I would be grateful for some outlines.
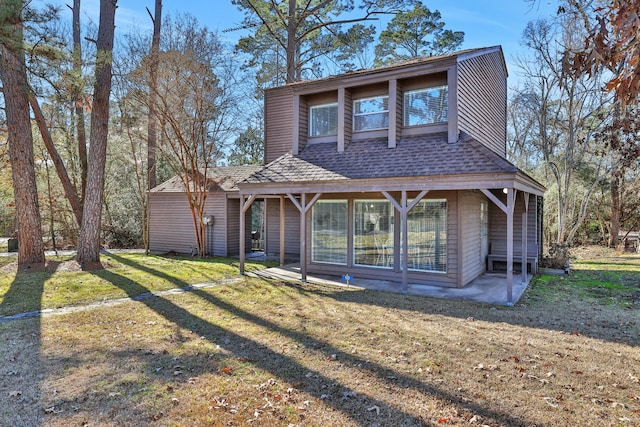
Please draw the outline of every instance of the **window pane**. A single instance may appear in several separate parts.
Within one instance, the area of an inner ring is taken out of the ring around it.
[[[338,120],[338,112],[337,103],[315,106],[310,107],[310,136],[322,136],[335,135],[337,134]]]
[[[315,203],[312,209],[312,261],[339,264],[346,264],[347,260],[347,201],[324,201],[322,200]]]
[[[388,96],[383,96],[385,97],[380,97],[364,99],[355,101],[354,110],[355,114],[359,114],[376,113],[383,111],[388,111]]]
[[[373,200],[355,200],[354,205],[354,264],[390,268],[394,266],[394,209],[389,201]]]
[[[446,85],[438,87],[413,91],[405,93],[404,98],[404,126],[412,126],[446,122],[448,120],[447,116],[448,108],[448,89]]]
[[[389,124],[388,102],[389,102],[388,96],[381,96],[372,98],[362,99],[354,101],[354,131],[359,131],[379,129],[383,129],[388,128]]]
[[[407,261],[409,269],[428,271],[446,272],[447,264],[447,200],[422,200],[408,213],[408,238]]]

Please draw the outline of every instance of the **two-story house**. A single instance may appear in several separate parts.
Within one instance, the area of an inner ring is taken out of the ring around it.
[[[541,236],[540,200],[544,187],[506,160],[507,72],[501,47],[490,47],[423,59],[375,69],[357,71],[318,80],[294,83],[265,91],[265,167],[238,184],[240,199],[240,256],[243,269],[247,238],[245,214],[255,200],[264,200],[266,252],[299,254],[303,282],[308,272],[394,280],[405,289],[408,283],[462,287],[499,262],[507,265],[507,300],[512,302],[513,264],[526,265],[535,273]],[[521,280],[527,280],[525,267]]]
[[[545,188],[506,160],[507,72],[501,47],[468,50],[369,70],[361,70],[318,80],[293,83],[265,91],[265,167],[217,168],[211,171],[207,215],[212,218],[207,235],[208,254],[240,256],[241,270],[251,243],[251,213],[258,201],[265,222],[260,238],[268,255],[299,257],[302,281],[308,273],[341,275],[397,281],[400,289],[407,289],[408,283],[463,287],[489,269],[506,266],[507,301],[512,302],[513,266],[527,266],[535,273],[541,241],[541,197]],[[159,185],[150,194],[150,247],[155,252],[188,252],[194,245],[192,219],[178,179]],[[522,281],[527,281],[527,268],[522,269]]]

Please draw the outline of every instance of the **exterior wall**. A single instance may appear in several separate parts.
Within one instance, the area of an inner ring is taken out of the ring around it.
[[[435,191],[427,194],[423,200],[430,199],[447,199],[447,273],[436,273],[408,271],[408,279],[410,283],[419,284],[427,284],[448,287],[457,287],[459,262],[458,261],[458,228],[459,224],[458,215],[458,201],[457,192],[449,192]],[[339,265],[311,262],[311,210],[307,218],[307,240],[308,244],[307,263],[307,269],[309,273],[339,275],[349,273],[356,278],[385,279],[400,282],[401,276],[400,262],[394,263],[395,268],[384,268],[353,266],[353,252],[348,253],[347,265]],[[351,206],[354,199],[377,199],[386,200],[381,193],[342,193],[335,195],[325,195],[320,199],[348,199]],[[400,215],[396,210],[395,216],[398,231],[400,228]],[[413,193],[409,193],[409,199],[417,195]],[[396,241],[396,248],[401,247]],[[395,198],[399,201],[399,195]],[[350,207],[349,212],[354,211]],[[395,254],[399,254],[397,248]]]
[[[293,93],[289,85],[277,88],[271,89],[265,92],[265,163],[268,163],[289,152],[292,148],[293,122],[292,118],[293,100]]]
[[[174,251],[178,253],[189,254],[195,245],[195,240],[194,229],[191,214],[184,193],[150,193],[149,202],[149,207],[151,214],[149,220],[149,241],[150,251],[156,253],[163,253]]]
[[[507,250],[507,242],[506,238],[507,230],[507,217],[505,213],[496,206],[493,202],[489,202],[489,230],[490,254],[506,254]],[[537,204],[535,196],[530,196],[529,207],[527,218],[527,242],[528,240],[527,252],[529,257],[533,256],[538,254],[537,238],[538,236],[537,211]],[[518,192],[514,213],[514,258],[521,257],[522,252],[521,248],[522,234],[522,213],[524,210],[524,203],[521,192]],[[498,196],[501,201],[506,204],[506,196],[501,191]]]
[[[191,254],[196,245],[195,235],[192,216],[184,193],[150,193],[149,208],[151,213],[149,223],[150,250],[155,253],[164,253],[172,251],[184,254]],[[214,240],[206,243],[208,251],[213,247],[214,255],[226,256],[226,246],[225,193],[210,193],[207,197],[205,215],[214,215],[214,223],[211,229],[206,230],[206,238]]]
[[[268,198],[266,201],[266,214],[265,221],[266,245],[265,250],[268,255],[278,256],[280,253],[280,198]],[[297,259],[300,252],[300,216],[298,210],[289,199],[285,197],[285,253]]]
[[[459,196],[460,209],[459,210],[460,218],[461,260],[460,279],[459,283],[463,286],[467,284],[481,274],[485,269],[485,260],[481,260],[481,233],[480,202],[487,199],[482,193],[467,191],[460,191]]]
[[[506,157],[506,113],[507,91],[506,75],[503,65],[503,59],[500,51],[463,59],[458,65],[458,121],[459,129],[470,135],[501,156]]]
[[[219,192],[217,193],[209,193],[207,196],[205,211],[205,215],[213,215],[214,217],[213,226],[206,230],[207,245],[207,250],[215,256],[227,256],[227,239],[225,209],[227,201],[226,197],[226,193]],[[183,193],[183,198],[185,197]]]
[[[228,198],[226,205],[226,215],[227,221],[226,225],[227,243],[227,256],[237,256],[240,252],[240,237],[239,233],[240,227],[240,202],[239,198]],[[250,252],[251,248],[251,214],[249,209],[245,214],[245,252]]]

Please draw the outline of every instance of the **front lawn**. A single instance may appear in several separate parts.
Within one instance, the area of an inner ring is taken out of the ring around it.
[[[573,276],[540,276],[515,308],[336,287],[294,284],[246,277],[232,283],[72,313],[0,323],[0,403],[0,425],[40,425],[297,426],[551,426],[627,426],[640,425],[640,308],[633,298],[640,285],[640,259],[610,259],[595,269],[575,263]],[[96,280],[128,296],[170,286],[181,287],[193,275],[195,283],[214,279],[214,272],[200,272],[209,264],[170,259],[124,256],[110,260],[107,270],[69,273],[65,281]],[[582,292],[587,287],[575,276],[594,274],[593,285],[613,294]],[[45,291],[58,272],[45,281]]]

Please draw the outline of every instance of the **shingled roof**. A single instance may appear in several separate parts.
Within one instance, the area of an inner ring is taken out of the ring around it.
[[[216,167],[212,168],[207,171],[208,183],[209,184],[208,191],[222,191],[229,192],[238,191],[237,183],[243,181],[254,173],[259,171],[264,167],[261,165],[244,165],[242,166],[236,166]],[[149,191],[156,193],[163,192],[185,192],[184,184],[179,176],[174,177],[159,185]]]
[[[366,179],[423,176],[438,176],[472,174],[515,173],[520,171],[512,164],[470,137],[464,136],[456,143],[448,144],[446,132],[437,134],[402,137],[396,148],[387,148],[387,138],[352,141],[342,153],[337,152],[336,143],[318,144],[308,144],[297,157],[287,153],[245,179],[245,183],[272,183],[328,181],[351,179]]]

